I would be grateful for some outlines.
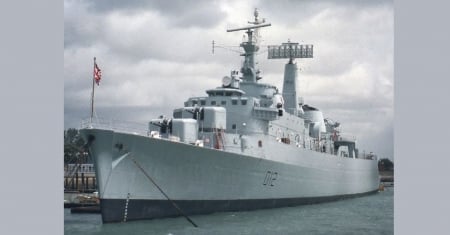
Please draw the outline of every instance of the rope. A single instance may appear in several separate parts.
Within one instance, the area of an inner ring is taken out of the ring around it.
[[[178,212],[188,220],[194,227],[199,227],[183,212],[175,202],[171,200],[168,196],[156,183],[145,171],[141,166],[133,157],[134,156],[130,156],[130,157],[135,164],[142,172],[152,183],[154,185],[158,188],[158,190],[162,193]]]

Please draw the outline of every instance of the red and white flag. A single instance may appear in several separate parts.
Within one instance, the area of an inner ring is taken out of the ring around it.
[[[97,85],[99,85],[99,83],[101,79],[101,70],[95,62],[94,69],[94,78]]]

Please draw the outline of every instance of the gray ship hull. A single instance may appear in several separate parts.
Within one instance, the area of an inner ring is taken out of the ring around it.
[[[218,212],[241,211],[296,206],[310,204],[327,202],[356,197],[372,194],[378,192],[378,189],[369,192],[354,194],[318,197],[288,198],[257,199],[227,200],[173,200],[187,215],[208,214]],[[180,216],[180,212],[175,209],[171,202],[167,200],[156,200],[134,199],[127,200],[125,199],[101,199],[102,211],[102,218],[104,223],[113,222],[117,222],[148,219],[171,217],[176,217]],[[124,209],[127,205],[127,211],[126,220]]]
[[[256,151],[233,152],[200,147],[180,142],[100,129],[82,129],[81,133],[89,143],[91,154],[94,158],[99,189],[103,222],[113,222],[168,217],[179,216],[179,213],[138,167],[139,165],[186,214],[201,214],[225,211],[236,211],[260,209],[315,203],[368,194],[377,191],[379,182],[377,166],[378,161],[338,157],[334,155],[310,151],[290,145],[267,141],[267,146],[261,154]]]

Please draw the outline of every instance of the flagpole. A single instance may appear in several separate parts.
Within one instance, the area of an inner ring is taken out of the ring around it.
[[[95,83],[94,85],[95,81],[95,69],[96,61],[96,57],[94,57],[94,66],[93,70],[92,85],[91,102],[91,109],[90,122],[92,123],[94,108],[94,97]]]

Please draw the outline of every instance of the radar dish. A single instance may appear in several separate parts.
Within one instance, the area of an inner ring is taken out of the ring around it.
[[[224,76],[222,80],[223,86],[226,87],[231,85],[232,79],[228,76]]]

